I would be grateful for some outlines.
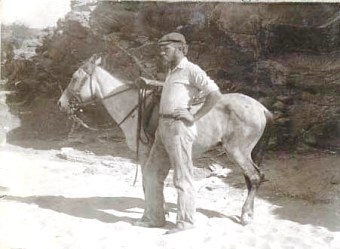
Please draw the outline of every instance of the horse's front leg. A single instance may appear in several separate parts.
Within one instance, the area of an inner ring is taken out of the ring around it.
[[[165,167],[169,164],[164,162],[164,157],[160,154],[159,149],[153,147],[147,162],[141,165],[142,168],[143,188],[145,202],[145,206],[144,211],[142,217],[139,221],[148,223],[153,222],[158,224],[162,223],[166,215],[169,215],[169,209],[165,201],[164,194],[164,182],[168,174],[170,167]]]
[[[170,209],[165,201],[165,198],[163,201],[164,205],[163,203],[164,209],[164,214],[166,217],[170,217],[169,216]],[[147,211],[147,207],[145,207],[143,214],[141,218],[142,221],[146,220],[148,209]]]

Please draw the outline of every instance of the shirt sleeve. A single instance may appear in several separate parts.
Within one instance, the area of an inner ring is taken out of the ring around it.
[[[194,66],[191,71],[191,75],[190,80],[192,84],[200,90],[206,95],[214,91],[220,90],[219,89],[219,88],[215,82],[206,74],[206,72],[199,67],[198,66]]]

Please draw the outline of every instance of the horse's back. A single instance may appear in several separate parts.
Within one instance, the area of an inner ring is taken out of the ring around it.
[[[272,114],[261,103],[253,98],[243,94],[237,93],[232,93],[228,94],[224,94],[223,96],[217,105],[215,110],[221,117],[220,121],[223,128],[223,140],[237,139],[240,140],[258,140],[262,135],[267,123],[267,119]]]
[[[228,94],[224,94],[220,102],[220,108],[229,115],[231,115],[238,119],[238,122],[245,122],[249,124],[258,125],[262,126],[266,124],[267,118],[271,116],[270,111],[262,104],[258,101],[251,97],[243,94],[237,93],[230,93]]]
[[[223,94],[222,97],[221,101],[224,103],[234,107],[249,108],[257,109],[262,110],[260,111],[267,110],[268,111],[266,107],[261,103],[255,99],[247,95],[239,93],[229,93],[227,94]]]
[[[221,99],[211,111],[201,119],[197,121],[198,136],[195,142],[194,147],[200,148],[203,151],[221,142],[236,140],[251,140],[257,141],[262,134],[266,125],[266,112],[270,113],[260,102],[246,95],[237,93],[232,93],[228,94],[224,94]]]

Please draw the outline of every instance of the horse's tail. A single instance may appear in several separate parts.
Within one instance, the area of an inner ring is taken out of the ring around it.
[[[271,112],[267,109],[265,107],[264,112],[264,114],[266,118],[267,123],[266,123],[267,125],[266,126],[273,124],[274,120],[274,116],[272,112]]]
[[[266,119],[266,125],[262,135],[260,139],[254,148],[251,155],[254,162],[258,167],[261,165],[263,159],[264,153],[268,146],[272,131],[272,125],[274,122],[274,116],[270,111],[265,108],[264,111],[264,115]]]

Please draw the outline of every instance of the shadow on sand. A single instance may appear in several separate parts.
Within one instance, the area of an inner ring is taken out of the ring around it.
[[[144,209],[144,200],[139,198],[129,197],[98,197],[76,198],[70,198],[62,196],[30,196],[26,197],[6,196],[2,200],[12,201],[29,204],[33,204],[39,206],[40,208],[52,210],[59,213],[63,213],[71,216],[89,219],[96,219],[102,222],[109,223],[115,223],[121,221],[131,223],[131,224],[138,220],[138,218],[133,218],[128,215],[142,217],[141,216]],[[196,210],[209,218],[218,217],[229,218],[233,221],[233,217],[227,217],[220,213],[215,211],[200,208]],[[167,203],[170,212],[176,212],[176,205],[172,203]],[[105,211],[114,210],[123,214],[118,216]],[[168,222],[167,226],[174,226],[174,223]]]
[[[127,216],[116,216],[100,210],[111,209],[123,212],[132,212],[127,209],[135,207],[143,208],[143,200],[126,197],[101,197],[79,198],[67,198],[60,196],[43,196],[19,197],[13,197],[7,196],[6,200],[13,200],[25,203],[32,203],[41,207],[68,214],[73,216],[91,219],[97,219],[104,222],[115,222],[123,220],[131,222],[136,220]],[[297,198],[299,197],[279,196],[275,195],[275,191],[267,187],[265,182],[260,188],[258,192],[257,197],[265,200],[276,206],[272,212],[278,219],[296,222],[304,225],[308,224],[316,226],[321,226],[331,231],[340,231],[340,200],[329,203],[315,202]],[[83,151],[88,150],[93,151],[96,156],[104,155],[117,156],[129,158],[134,158],[134,153],[129,150],[126,145],[124,140],[120,139],[120,141],[113,142],[109,141],[101,143],[82,143],[72,148]],[[229,161],[216,156],[217,153],[212,153],[207,156],[207,161],[214,157],[214,162],[227,166],[231,171],[223,181],[230,186],[240,189],[245,189],[245,182],[241,171],[236,165]],[[55,145],[51,146],[51,142],[32,144],[31,140],[17,145],[39,149],[43,149],[62,148]],[[217,212],[211,210],[200,209],[196,210],[209,217],[217,217],[228,218],[234,222],[239,222],[237,217],[229,217]],[[175,212],[175,204],[169,204],[170,212]],[[301,185],[301,182],[292,182],[297,186]],[[335,174],[330,171],[326,174]],[[256,202],[255,204],[255,216],[256,214]],[[65,144],[65,147],[69,145]]]

